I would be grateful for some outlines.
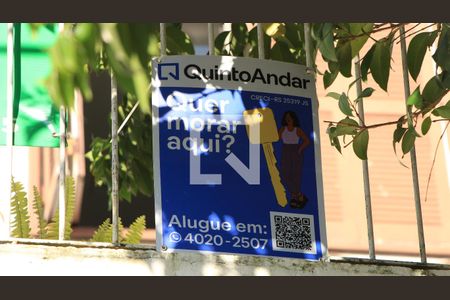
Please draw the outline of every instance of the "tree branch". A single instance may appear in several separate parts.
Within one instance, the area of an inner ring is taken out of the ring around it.
[[[425,202],[427,201],[427,197],[429,188],[429,186],[431,179],[432,171],[434,167],[436,159],[439,146],[442,139],[450,123],[449,119],[448,122],[440,137],[436,146],[436,147],[432,164],[429,174],[427,182],[426,192],[425,197]]]
[[[391,31],[395,29],[401,27],[399,26],[410,24],[408,23],[397,23],[399,24],[388,23],[391,24],[387,27],[374,29],[369,32],[364,32],[360,34],[354,35],[342,28],[341,29],[345,31],[349,34],[349,35],[350,36],[339,38],[346,41],[355,39],[359,37],[366,36],[370,37],[371,34],[391,29]],[[387,23],[383,23],[382,25],[386,24]]]
[[[405,39],[415,34],[424,30],[433,26],[437,25],[437,23],[432,23],[432,24],[418,30],[414,32],[404,36],[403,39]],[[397,39],[399,38],[399,40],[396,44],[400,43],[402,39],[401,35],[400,35],[394,39],[393,42]],[[417,24],[416,26],[418,26]],[[405,32],[406,34],[406,31]]]
[[[364,121],[358,112],[356,108],[353,103],[353,101],[349,101],[350,104],[355,112],[363,127],[367,127],[366,126]]]
[[[417,23],[417,24],[410,28],[406,30],[405,31],[405,35],[408,31],[409,32],[420,25],[422,23]],[[396,39],[401,38],[401,36],[400,34],[399,36],[393,39],[393,43]]]
[[[345,124],[348,125],[349,127],[353,127],[363,129],[371,129],[380,127],[385,126],[398,124],[398,121],[391,121],[389,122],[381,123],[370,125],[365,125],[361,126],[361,125],[356,126],[352,124]],[[340,122],[330,121],[322,121],[325,123],[335,125],[336,123],[336,125]],[[406,118],[405,120],[401,123],[405,123],[406,122]]]
[[[435,119],[437,120],[432,120],[432,122],[448,121],[450,121],[450,119]]]

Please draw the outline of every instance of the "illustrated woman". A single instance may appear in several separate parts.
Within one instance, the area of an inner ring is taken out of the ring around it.
[[[303,155],[305,148],[311,144],[310,140],[303,130],[300,127],[298,118],[295,112],[291,111],[286,111],[282,117],[281,126],[279,130],[279,137],[283,144],[282,146],[281,165],[281,179],[287,190],[287,191],[290,195],[290,206],[294,208],[303,208],[307,200],[301,191],[301,183],[303,163]]]

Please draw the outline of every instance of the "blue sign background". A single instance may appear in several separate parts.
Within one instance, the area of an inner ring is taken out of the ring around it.
[[[228,141],[220,141],[220,152],[206,152],[201,154],[201,172],[208,174],[222,174],[222,185],[190,185],[189,152],[185,150],[172,150],[167,147],[169,137],[176,136],[182,139],[189,137],[189,131],[183,126],[180,130],[168,129],[167,117],[176,115],[190,117],[206,113],[185,111],[182,115],[168,107],[159,107],[161,205],[162,217],[162,244],[169,249],[200,250],[207,251],[301,258],[316,260],[323,256],[320,233],[315,165],[313,125],[311,99],[292,96],[246,91],[192,88],[178,88],[164,87],[159,89],[164,99],[175,92],[183,94],[189,98],[200,99],[229,100],[226,111],[217,113],[242,115],[243,111],[255,108],[268,107],[272,109],[277,125],[277,129],[281,127],[281,119],[285,111],[295,111],[299,119],[301,128],[309,137],[312,143],[304,150],[303,172],[301,190],[309,199],[305,207],[301,209],[292,208],[288,205],[284,208],[278,205],[264,154],[260,146],[260,185],[250,185],[224,160],[228,155],[226,145]],[[312,254],[274,250],[272,244],[270,212],[281,212],[314,216],[314,236],[317,253]],[[180,228],[179,226],[168,226],[172,215],[176,215],[181,223],[183,215],[190,220],[205,220],[230,222],[232,230],[210,230],[206,232],[199,229]],[[245,126],[238,126],[236,134],[233,134],[235,141],[229,148],[247,167],[249,162],[249,141]],[[236,227],[237,223],[250,224],[260,224],[263,232],[237,232]],[[282,140],[273,143],[278,169],[282,173],[280,168]],[[201,131],[201,137],[205,140],[216,139],[216,125],[211,132]],[[248,247],[246,243],[242,244],[242,237],[259,240]],[[259,239],[268,240],[264,248],[260,247],[263,242]],[[252,99],[264,97],[270,101]],[[197,233],[203,236],[197,236],[197,242],[194,238]],[[221,238],[212,239],[219,234]]]

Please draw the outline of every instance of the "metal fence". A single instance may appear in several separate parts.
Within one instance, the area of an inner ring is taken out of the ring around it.
[[[118,245],[119,227],[119,163],[118,134],[139,104],[137,104],[118,128],[118,111],[117,86],[114,74],[111,74],[111,106],[112,162],[111,166],[112,180],[112,217],[113,231],[111,244]],[[411,175],[413,180],[414,198],[421,264],[427,264],[427,259],[420,198],[416,153],[414,146],[410,152],[411,162]],[[364,188],[364,195],[368,235],[369,257],[372,262],[377,261],[374,237],[370,187],[369,166],[367,160],[363,160],[362,164]],[[60,145],[59,207],[61,212],[65,210],[65,191],[66,157],[65,144],[66,140],[65,129],[65,120],[66,108],[60,107],[60,124],[61,128]],[[405,31],[403,25],[400,31],[401,51],[404,85],[404,93],[408,124],[412,124],[411,107],[406,104],[406,100],[410,94],[410,90],[406,57],[406,50]],[[12,43],[13,25],[8,23],[7,72],[7,97],[8,103],[12,103],[13,91],[12,68],[13,50]],[[314,72],[313,63],[310,50],[311,44],[310,24],[304,22],[306,59],[307,68],[310,72]],[[353,61],[355,74],[357,98],[361,97],[362,85],[359,54]],[[265,59],[264,46],[264,35],[262,23],[257,23],[258,49],[259,59]],[[8,108],[8,130],[7,145],[9,149],[10,161],[12,161],[12,104]],[[209,56],[214,54],[215,23],[207,23]],[[166,55],[166,23],[160,23],[160,45],[161,55]],[[66,222],[64,213],[59,215],[59,240],[63,242]],[[361,117],[360,123],[364,120],[364,112],[363,101],[358,101],[358,112]],[[11,176],[12,170],[12,163],[8,168]]]

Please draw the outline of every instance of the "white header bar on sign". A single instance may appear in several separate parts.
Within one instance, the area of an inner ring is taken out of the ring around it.
[[[306,72],[305,66],[281,62],[248,58],[244,58],[228,56],[168,56],[153,59],[153,88],[178,86],[198,88],[235,89],[237,85],[244,90],[272,93],[281,93],[287,95],[306,97],[311,98],[315,97],[315,86],[314,77]]]

